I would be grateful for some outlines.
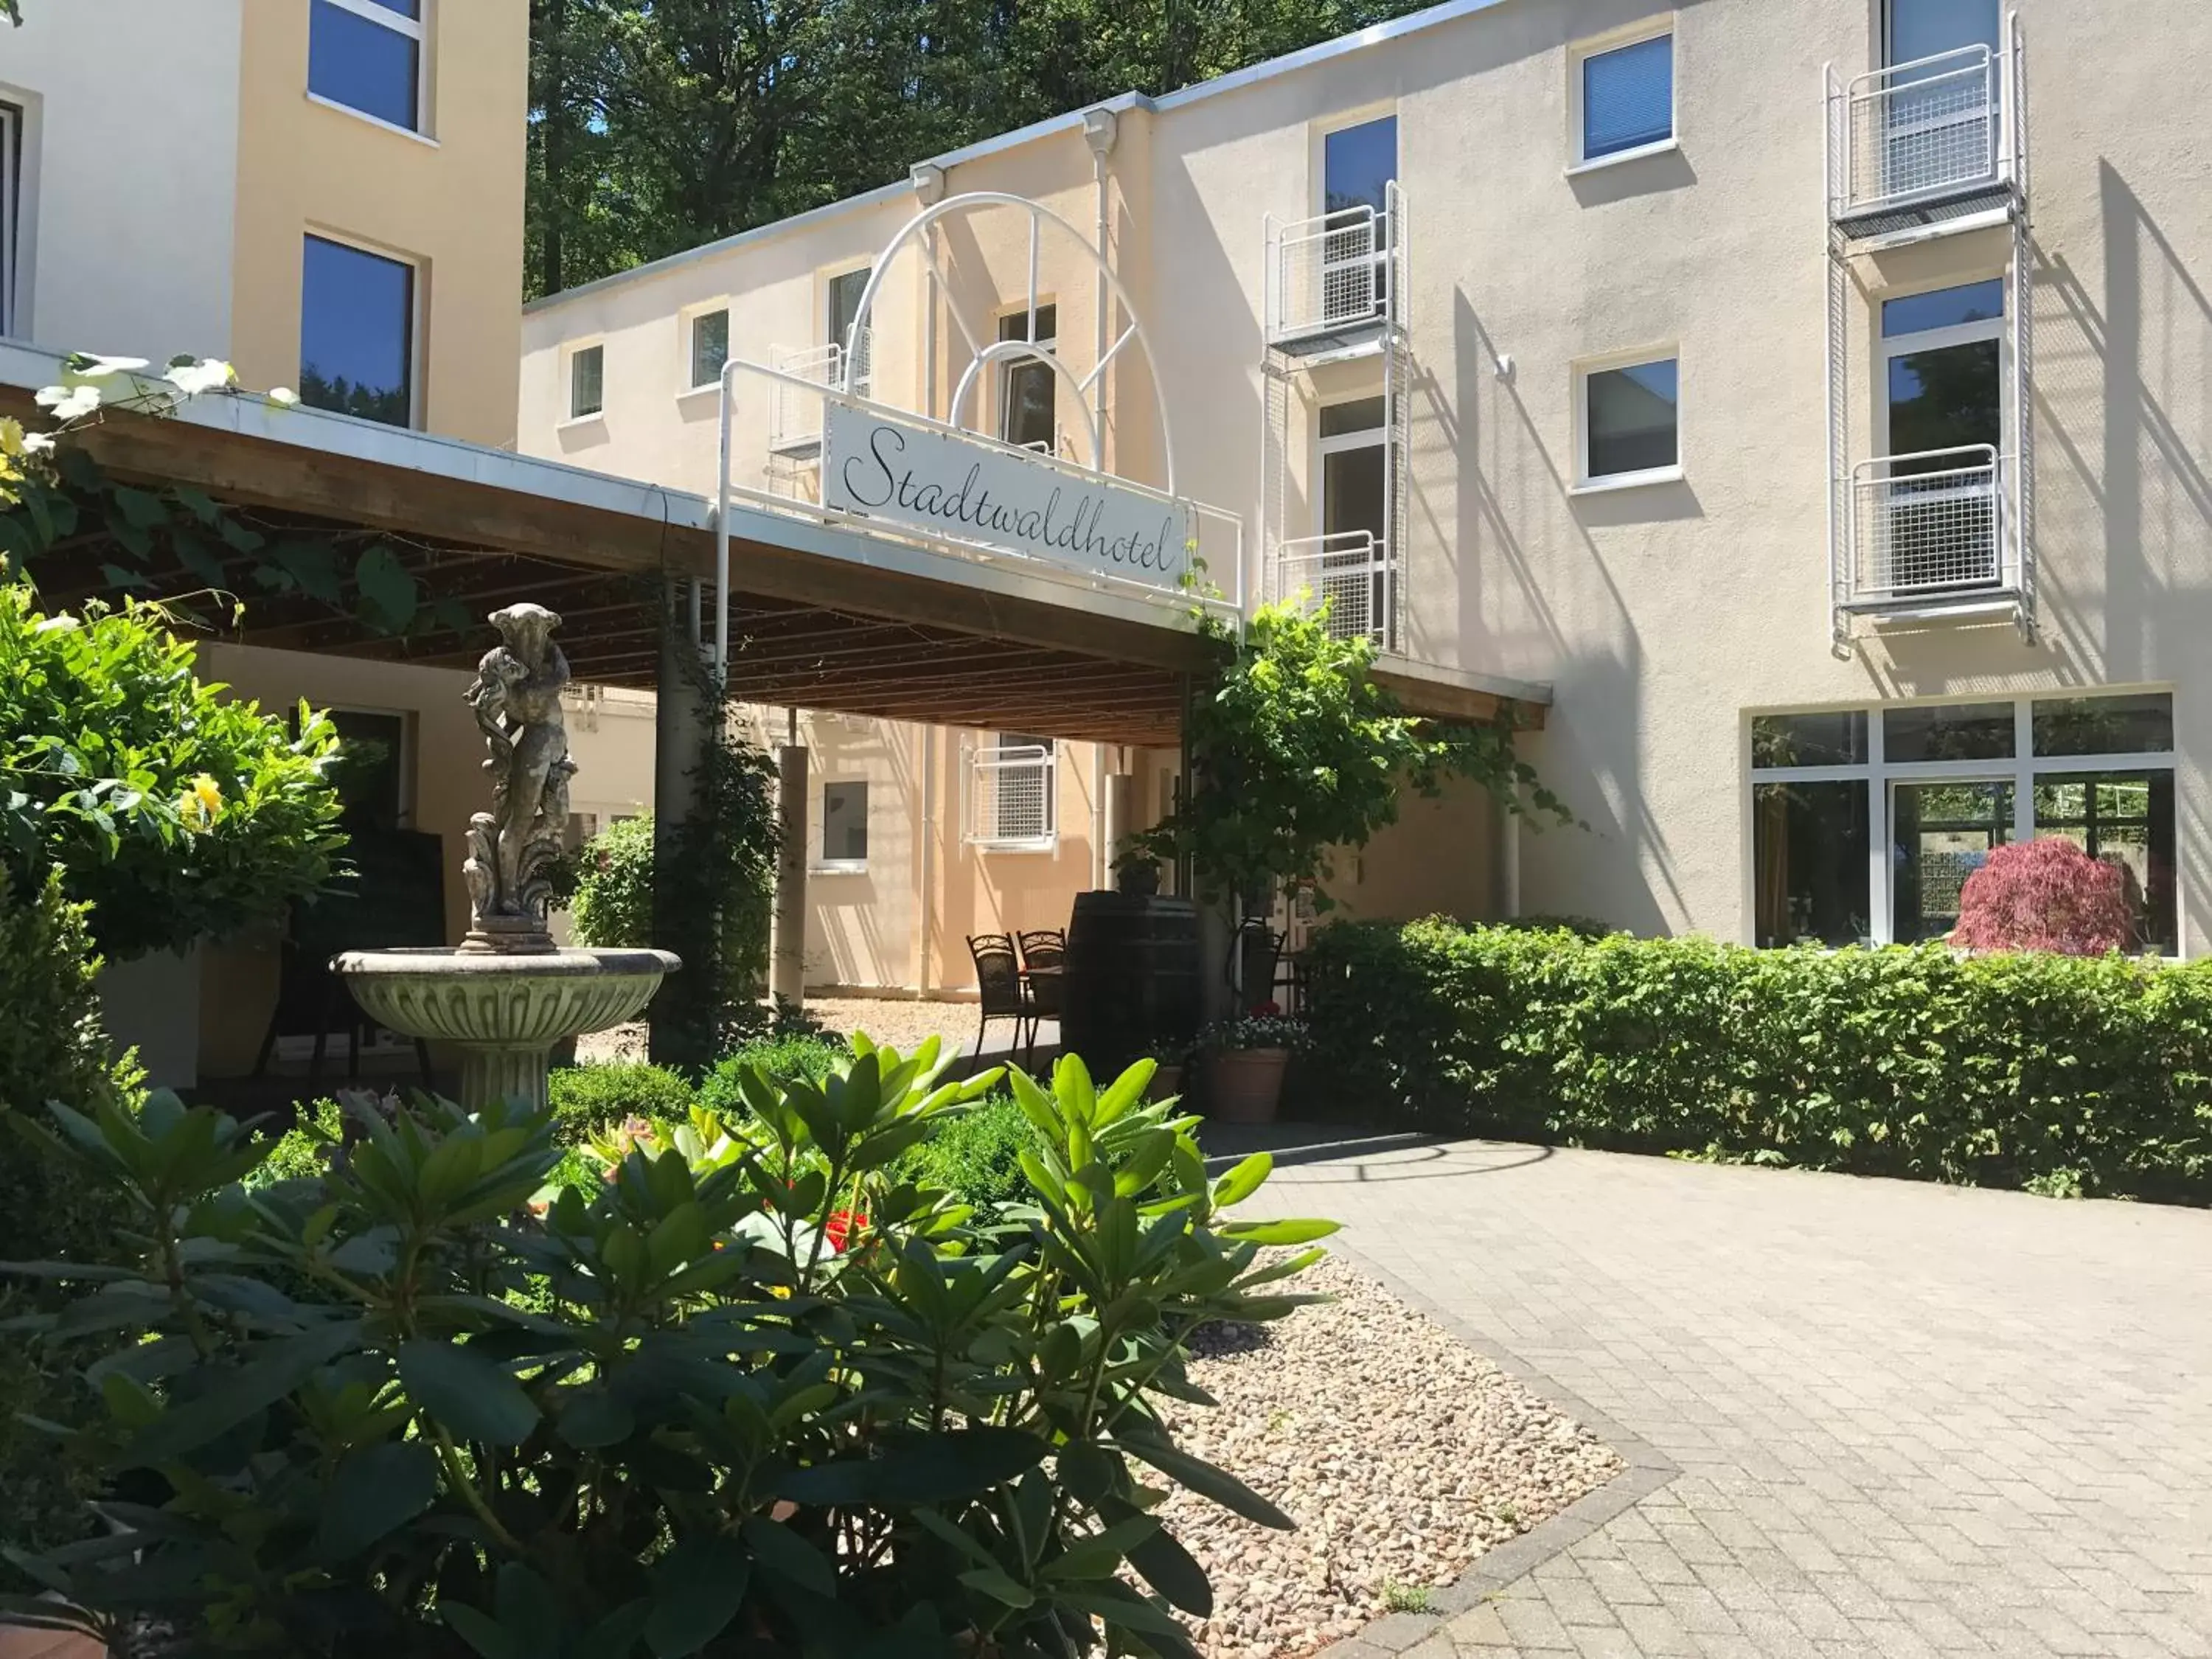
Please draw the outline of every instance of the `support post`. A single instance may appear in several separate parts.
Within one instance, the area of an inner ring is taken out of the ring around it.
[[[1105,776],[1103,797],[1103,846],[1102,851],[1102,885],[1113,886],[1115,877],[1115,866],[1135,828],[1133,810],[1137,780],[1133,773],[1116,772]]]
[[[648,1009],[650,1058],[657,1064],[679,1067],[709,1066],[715,1060],[720,968],[715,915],[685,889],[680,876],[685,842],[698,839],[692,823],[703,809],[699,768],[722,711],[701,662],[691,601],[682,584],[663,583],[655,737],[653,915],[653,944],[681,957],[686,969],[665,980]]]
[[[799,1006],[804,1000],[808,829],[808,750],[792,742],[778,748],[778,815],[780,838],[775,906],[771,990],[775,1000]]]

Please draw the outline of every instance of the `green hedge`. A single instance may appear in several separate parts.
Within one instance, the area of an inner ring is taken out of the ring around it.
[[[1960,957],[1943,947],[1758,951],[1697,938],[1656,940],[1462,926],[1432,919],[1411,924],[1340,923],[1322,930],[1310,950],[1313,1107],[1426,1128],[2063,1193],[2212,1200],[2212,967],[2030,954]]]

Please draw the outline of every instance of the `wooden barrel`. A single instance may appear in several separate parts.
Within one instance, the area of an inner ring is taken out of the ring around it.
[[[1164,1045],[1187,1042],[1197,1035],[1202,1004],[1198,908],[1187,898],[1100,890],[1078,894],[1068,933],[1061,1036],[1062,1049],[1079,1054],[1096,1079],[1111,1078],[1139,1058]]]

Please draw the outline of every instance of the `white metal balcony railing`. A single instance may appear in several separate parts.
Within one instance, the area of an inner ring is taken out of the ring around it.
[[[1400,264],[1404,218],[1402,198],[1395,182],[1386,185],[1383,210],[1365,204],[1268,228],[1265,302],[1267,334],[1271,345],[1285,345],[1322,340],[1391,319],[1403,283]]]
[[[1831,94],[1840,101],[1837,153],[1832,157],[1831,217],[1847,222],[1997,189],[2010,179],[2014,149],[2006,130],[2006,55],[1977,45],[1863,74]]]
[[[784,456],[813,454],[820,448],[823,405],[820,397],[786,380],[772,382],[769,447],[773,453]],[[805,348],[770,347],[769,365],[783,374],[813,385],[829,387],[839,386],[845,371],[845,348],[840,342]],[[871,352],[869,331],[862,331],[856,343],[853,394],[867,396]]]
[[[2006,501],[2008,465],[1993,445],[1977,445],[1866,460],[1853,467],[1848,495],[1850,558],[1844,574],[1845,606],[1861,610],[1933,606],[2018,593],[2021,574]]]
[[[1000,848],[1039,848],[1051,845],[1056,835],[1056,744],[988,746],[970,750],[967,754],[966,815],[963,838],[969,844]]]
[[[1365,530],[1285,541],[1277,545],[1268,575],[1268,599],[1278,603],[1305,594],[1315,603],[1327,602],[1327,632],[1336,639],[1367,637],[1385,649],[1395,648],[1400,596],[1396,568],[1385,544]]]

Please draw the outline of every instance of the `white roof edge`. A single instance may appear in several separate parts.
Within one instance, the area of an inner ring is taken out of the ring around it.
[[[1085,114],[1091,110],[1168,112],[1444,24],[1504,4],[1506,0],[1443,0],[1443,3],[1157,96],[1130,90],[918,161],[915,165],[951,168],[1081,127]],[[909,181],[900,180],[525,303],[526,315],[635,281],[647,280],[690,263],[848,211],[880,204],[911,190]]]
[[[631,516],[681,529],[710,532],[715,524],[713,504],[702,495],[522,454],[301,405],[278,405],[252,392],[206,393],[183,402],[168,419],[315,452],[406,468],[443,477]],[[1182,595],[1176,608],[996,563],[960,559],[861,532],[732,504],[732,532],[822,557],[1176,629],[1182,625]],[[33,389],[59,382],[66,370],[63,356],[0,338],[0,384]]]
[[[665,275],[687,265],[790,229],[892,201],[911,191],[908,180],[899,180],[796,214],[526,302],[521,308],[526,316],[608,289]]]
[[[581,507],[619,513],[676,526],[712,527],[712,506],[704,496],[485,446],[306,406],[275,404],[257,392],[226,391],[185,399],[167,418],[301,449],[406,468],[438,477],[508,489]],[[0,341],[0,383],[33,390],[59,382],[67,372],[63,355],[10,341]],[[139,378],[152,381],[158,377],[151,371]]]

